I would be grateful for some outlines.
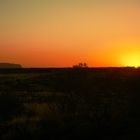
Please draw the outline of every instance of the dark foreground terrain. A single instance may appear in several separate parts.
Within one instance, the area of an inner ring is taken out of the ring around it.
[[[0,140],[60,140],[68,140],[77,139],[86,140],[90,139],[97,140],[123,140],[140,139],[140,69],[130,68],[100,68],[96,69],[88,68],[64,68],[62,69],[1,69],[0,72]]]

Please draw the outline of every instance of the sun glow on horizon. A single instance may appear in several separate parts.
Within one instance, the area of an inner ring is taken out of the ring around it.
[[[122,57],[122,63],[125,67],[126,66],[137,68],[140,66],[140,54],[136,53],[129,53],[125,55]]]

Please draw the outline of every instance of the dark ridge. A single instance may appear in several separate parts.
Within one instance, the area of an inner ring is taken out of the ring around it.
[[[21,68],[23,67],[19,64],[6,63],[0,63],[0,69],[10,69]]]

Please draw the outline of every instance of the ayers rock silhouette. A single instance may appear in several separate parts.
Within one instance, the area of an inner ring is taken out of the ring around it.
[[[23,67],[19,64],[7,63],[0,63],[0,68],[21,68]]]

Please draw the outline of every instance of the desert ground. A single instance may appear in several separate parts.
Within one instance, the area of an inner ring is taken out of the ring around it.
[[[120,140],[140,138],[140,97],[140,68],[127,67],[125,68],[69,68],[23,69],[0,69],[0,140],[26,140],[30,139],[39,140],[58,140],[85,139]]]

